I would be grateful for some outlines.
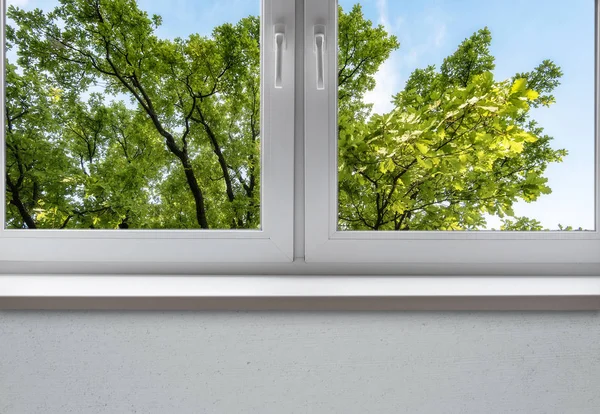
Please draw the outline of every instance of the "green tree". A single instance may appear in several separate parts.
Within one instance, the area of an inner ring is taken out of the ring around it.
[[[162,19],[140,10],[135,0],[60,0],[60,5],[47,14],[39,10],[29,12],[10,6],[7,15],[15,23],[7,26],[7,47],[17,51],[18,61],[6,65],[7,225],[15,228],[257,228],[260,224],[260,71],[259,18],[251,17],[216,27],[210,36],[191,34],[188,38],[162,39],[155,33]],[[365,18],[359,5],[339,14],[339,131],[340,227],[344,229],[406,230],[475,229],[485,226],[485,214],[505,217],[504,230],[539,229],[536,220],[513,217],[512,205],[518,200],[534,201],[550,191],[543,173],[550,162],[559,162],[567,152],[550,148],[550,139],[530,116],[530,108],[550,105],[562,71],[550,61],[506,81],[493,80],[494,59],[489,50],[491,35],[487,28],[472,35],[438,69],[432,66],[414,71],[403,90],[393,97],[394,108],[389,114],[374,114],[363,96],[375,87],[375,73],[399,45],[397,39]]]
[[[38,228],[39,224],[35,212],[45,210],[44,204],[48,203],[48,207],[52,209],[58,206],[66,206],[69,193],[73,190],[72,186],[62,182],[61,172],[70,169],[69,159],[65,156],[65,146],[59,135],[60,129],[51,112],[56,91],[51,88],[46,78],[38,75],[34,70],[26,70],[19,74],[15,65],[6,64],[5,74],[7,86],[5,96],[5,137],[6,163],[5,170],[7,214],[7,226],[14,228]]]
[[[105,98],[125,95],[134,103],[137,114],[128,116],[154,128],[149,134],[161,137],[172,157],[163,169],[163,177],[153,184],[160,190],[156,200],[178,199],[172,205],[159,201],[160,207],[147,209],[161,215],[141,218],[134,226],[145,227],[149,224],[182,227],[254,228],[258,226],[260,107],[259,98],[259,20],[254,17],[243,19],[236,25],[226,24],[215,28],[210,38],[192,34],[186,39],[165,40],[157,38],[155,31],[161,20],[159,16],[150,17],[138,8],[135,0],[61,0],[59,7],[46,14],[39,10],[28,12],[10,6],[8,14],[18,27],[8,30],[9,44],[18,46],[19,66],[34,68],[62,90],[80,94],[100,85],[106,93]],[[130,220],[132,215],[112,205],[112,211],[118,211],[122,220]],[[114,134],[107,140],[93,145],[110,147],[116,138]],[[190,221],[190,210],[194,212],[195,222]],[[180,219],[173,223],[172,216]]]
[[[551,149],[550,139],[530,116],[530,109],[541,105],[548,106],[553,102],[552,92],[562,74],[559,67],[546,60],[531,72],[516,75],[513,79],[497,81],[493,77],[494,59],[488,50],[492,39],[488,29],[482,29],[461,43],[454,54],[445,59],[439,70],[433,66],[413,71],[404,89],[393,98],[394,108],[389,114],[372,114],[365,123],[347,114],[342,115],[339,136],[339,225],[341,229],[363,230],[455,230],[486,228],[485,214],[503,217],[514,216],[513,205],[518,200],[532,202],[551,191],[543,174],[549,163],[561,161],[567,151]],[[527,220],[517,220],[505,230],[538,230]]]

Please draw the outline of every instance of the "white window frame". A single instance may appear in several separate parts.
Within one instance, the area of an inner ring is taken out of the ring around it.
[[[406,264],[424,265],[443,264],[457,267],[475,264],[504,273],[510,268],[526,266],[543,266],[549,264],[568,267],[569,272],[597,273],[600,268],[600,232],[598,228],[600,183],[599,173],[598,116],[596,116],[595,171],[595,231],[577,232],[515,232],[481,231],[466,232],[438,231],[425,232],[411,231],[396,232],[358,231],[338,231],[337,200],[337,48],[330,46],[326,49],[326,88],[318,91],[316,84],[316,54],[309,48],[305,48],[306,156],[306,187],[306,262],[373,263],[397,263],[399,273]],[[307,28],[327,20],[326,35],[328,45],[337,45],[337,6],[335,1],[307,0],[306,16]],[[596,52],[596,106],[598,101],[598,53]],[[311,31],[307,30],[304,41],[313,45],[315,40]],[[598,31],[596,22],[596,51],[598,46]],[[596,0],[596,17],[598,11]]]
[[[47,239],[34,237],[20,241],[18,248],[0,237],[0,309],[176,309],[391,310],[577,310],[600,309],[600,266],[587,256],[598,240],[565,238],[567,248],[582,247],[586,253],[571,251],[570,261],[483,260],[478,243],[498,244],[527,243],[533,235],[529,234],[508,240],[492,240],[485,234],[446,234],[435,241],[428,235],[405,239],[391,233],[336,234],[335,199],[337,190],[334,128],[336,104],[335,46],[337,8],[335,0],[284,0],[295,4],[295,10],[287,10],[281,19],[272,19],[271,24],[285,24],[288,51],[295,61],[286,61],[284,82],[291,81],[294,102],[277,102],[285,105],[277,118],[268,120],[268,114],[263,114],[263,126],[271,124],[282,131],[293,130],[293,139],[279,137],[263,149],[263,163],[273,162],[270,172],[263,169],[263,231],[260,236],[247,237],[248,232],[173,232],[145,232],[137,238],[116,241],[122,246],[141,251],[150,246],[157,255],[148,259],[130,250],[135,260],[103,254],[75,260],[54,246],[40,260],[32,261],[21,250],[48,246]],[[325,97],[315,91],[314,24],[324,25],[328,68]],[[441,244],[458,251],[464,243],[475,249],[461,261],[445,252],[437,261],[426,257],[420,248],[438,251]],[[115,241],[110,232],[105,238],[77,239],[99,249],[110,248]],[[397,256],[392,248],[411,244],[419,247],[408,247],[415,256]],[[269,50],[271,29],[266,25],[262,30],[264,50]],[[226,257],[216,250],[220,248],[247,249]],[[267,81],[273,77],[266,63],[262,79]],[[281,190],[275,195],[268,187],[270,182]],[[277,247],[265,255],[264,244]],[[282,0],[263,0],[275,4],[284,4]],[[159,244],[165,248],[165,252],[154,251]],[[276,217],[268,215],[277,206]],[[536,260],[541,260],[543,253],[537,252]]]
[[[4,229],[4,224],[0,225],[0,265],[4,262],[131,262],[135,263],[154,262],[230,263],[235,262],[289,262],[293,260],[293,224],[294,97],[295,5],[293,0],[261,0],[261,7],[261,180],[261,230],[131,230],[125,231],[103,230],[26,230]],[[284,32],[285,40],[282,55],[282,87],[275,87],[275,65],[262,63],[274,61],[274,25]],[[5,148],[3,143],[0,147],[0,161],[3,171],[0,180],[0,216],[4,223],[5,211]],[[4,73],[5,51],[3,46],[0,55],[0,73]],[[1,142],[4,142],[4,116],[0,120]],[[5,22],[6,1],[2,1],[1,21]],[[5,44],[5,26],[3,22],[1,43]],[[4,97],[4,82],[1,83],[0,96]],[[1,99],[0,110],[3,115],[5,102]]]

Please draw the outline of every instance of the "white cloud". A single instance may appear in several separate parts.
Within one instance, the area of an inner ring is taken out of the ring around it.
[[[393,110],[392,96],[401,90],[406,79],[412,70],[419,66],[422,58],[434,49],[442,47],[447,37],[447,27],[440,17],[444,14],[435,9],[417,21],[408,21],[401,16],[390,16],[388,0],[376,0],[375,4],[378,15],[377,19],[379,24],[383,25],[387,32],[398,36],[401,44],[400,50],[393,53],[387,61],[382,64],[375,76],[376,84],[375,90],[365,93],[365,101],[373,104],[374,113],[384,113]],[[425,30],[420,37],[420,31],[414,32],[418,26]]]
[[[376,2],[376,6],[378,13],[378,17],[379,23],[383,25],[386,30],[386,31],[390,32],[392,29],[391,25],[388,18],[388,7],[387,0],[377,0]]]
[[[393,108],[391,101],[393,95],[399,90],[401,85],[400,68],[400,64],[397,54],[392,54],[389,59],[382,64],[375,76],[376,86],[374,90],[370,91],[365,94],[365,101],[373,104],[373,111],[380,114],[391,111]],[[394,29],[389,20],[388,4],[386,0],[376,0],[376,6],[378,13],[378,22],[385,28],[388,33],[393,33]],[[398,18],[397,23],[401,23],[402,20]]]
[[[439,47],[442,46],[445,40],[446,36],[446,25],[443,23],[439,23],[435,30],[434,41],[434,43],[435,47]]]
[[[370,91],[365,94],[365,101],[373,104],[373,108],[374,112],[379,114],[389,112],[393,109],[393,105],[391,102],[393,95],[400,90],[401,85],[400,66],[396,55],[392,55],[389,59],[380,66],[379,71],[375,74],[376,86],[374,90]]]

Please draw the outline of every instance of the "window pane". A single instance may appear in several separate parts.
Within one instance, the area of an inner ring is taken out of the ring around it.
[[[204,1],[180,0],[169,2],[150,0],[8,0],[7,16],[6,111],[5,117],[6,179],[6,227],[49,229],[260,229],[260,40],[259,1]]]
[[[428,0],[414,1],[340,0],[338,96],[339,129],[338,146],[339,199],[338,212],[340,230],[594,230],[594,0],[555,1],[537,0],[524,1]]]

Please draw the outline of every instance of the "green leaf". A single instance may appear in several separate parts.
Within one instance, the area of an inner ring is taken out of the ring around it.
[[[524,92],[526,89],[527,83],[527,79],[525,78],[520,78],[515,80],[511,88],[511,94],[515,94]]]
[[[420,143],[416,143],[414,144],[421,153],[421,154],[425,155],[429,152],[429,148],[427,145]]]
[[[534,100],[538,98],[539,97],[539,93],[536,91],[529,89],[528,89],[525,94],[526,98],[530,100]]]
[[[392,159],[391,158],[387,158],[384,162],[380,163],[380,164],[379,168],[380,172],[385,173],[392,171],[394,171],[395,167],[395,165]]]
[[[431,160],[417,156],[416,159],[417,163],[422,167],[427,169],[431,169],[433,166],[433,164]]]

